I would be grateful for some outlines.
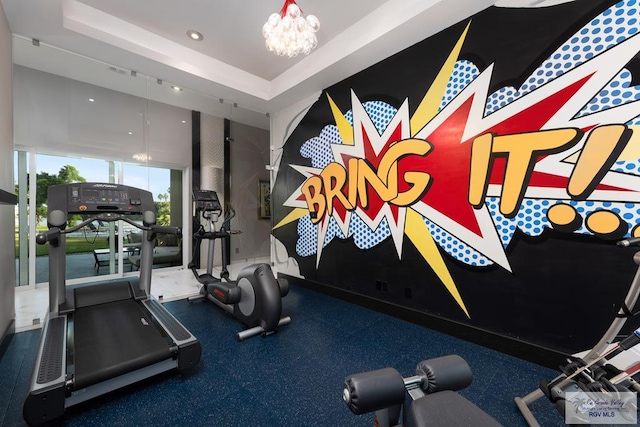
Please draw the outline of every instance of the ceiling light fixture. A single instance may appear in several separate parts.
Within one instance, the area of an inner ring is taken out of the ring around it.
[[[171,88],[176,91],[182,91],[182,88],[178,86],[174,85],[172,85]]]
[[[140,162],[147,162],[153,159],[152,158],[149,154],[143,152],[139,152],[132,155],[132,158]]]
[[[309,54],[311,50],[317,46],[317,42],[316,33],[320,26],[318,18],[313,15],[309,15],[305,18],[302,11],[294,0],[285,0],[284,4],[279,13],[274,13],[270,15],[262,30],[267,49],[281,56],[286,55],[289,57],[294,57],[301,53]]]
[[[94,102],[96,101],[92,98],[87,99],[90,101],[88,102]]]
[[[188,30],[187,33],[188,37],[192,39],[192,40],[199,41],[203,40],[204,37],[203,37],[202,33],[199,32],[194,30]]]

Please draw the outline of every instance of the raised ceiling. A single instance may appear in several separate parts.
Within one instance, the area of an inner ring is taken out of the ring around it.
[[[73,73],[64,54],[60,56],[64,64],[55,64],[57,55],[45,55],[31,44],[31,39],[130,71],[134,71],[239,105],[249,110],[262,113],[274,113],[402,50],[494,4],[496,0],[299,0],[298,4],[305,13],[317,15],[321,24],[318,47],[309,55],[294,58],[280,57],[266,50],[261,30],[269,15],[280,10],[283,0],[57,0],[1,0],[12,32],[20,42],[14,44],[14,62],[58,74]],[[502,5],[535,6],[557,3],[564,0],[501,0]],[[204,34],[204,41],[197,42],[188,38],[186,32],[192,28]]]

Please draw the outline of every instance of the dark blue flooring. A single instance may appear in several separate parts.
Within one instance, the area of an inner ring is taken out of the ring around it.
[[[354,416],[341,401],[342,382],[348,374],[391,366],[407,376],[413,375],[416,363],[423,359],[455,353],[465,358],[474,372],[474,383],[461,393],[506,426],[526,426],[512,399],[523,396],[535,389],[540,379],[552,379],[557,372],[464,341],[302,288],[293,287],[284,301],[283,315],[291,315],[293,321],[276,334],[265,338],[256,337],[244,342],[238,342],[235,335],[242,327],[212,303],[179,301],[167,303],[166,307],[202,342],[203,352],[199,366],[189,375],[166,373],[69,409],[57,425],[80,426],[311,426],[373,426],[373,414]],[[30,331],[15,335],[0,363],[0,418],[3,426],[25,426],[21,413],[40,331]],[[542,426],[564,426],[563,418],[543,398],[531,406]]]

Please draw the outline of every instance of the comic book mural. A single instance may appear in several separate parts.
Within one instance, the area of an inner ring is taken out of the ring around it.
[[[299,266],[300,275],[314,283],[332,286],[556,350],[573,352],[591,347],[609,325],[628,289],[635,272],[632,249],[620,249],[614,242],[626,236],[640,236],[640,2],[632,0],[617,2],[584,0],[543,8],[492,7],[324,91],[286,142],[274,191],[275,227],[272,232]]]

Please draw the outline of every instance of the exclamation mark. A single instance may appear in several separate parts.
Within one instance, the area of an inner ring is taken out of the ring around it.
[[[617,159],[631,137],[633,131],[623,124],[612,124],[610,125],[604,125],[593,129],[589,134],[571,175],[569,181],[567,188],[568,193],[574,200],[585,200],[592,192]]]

